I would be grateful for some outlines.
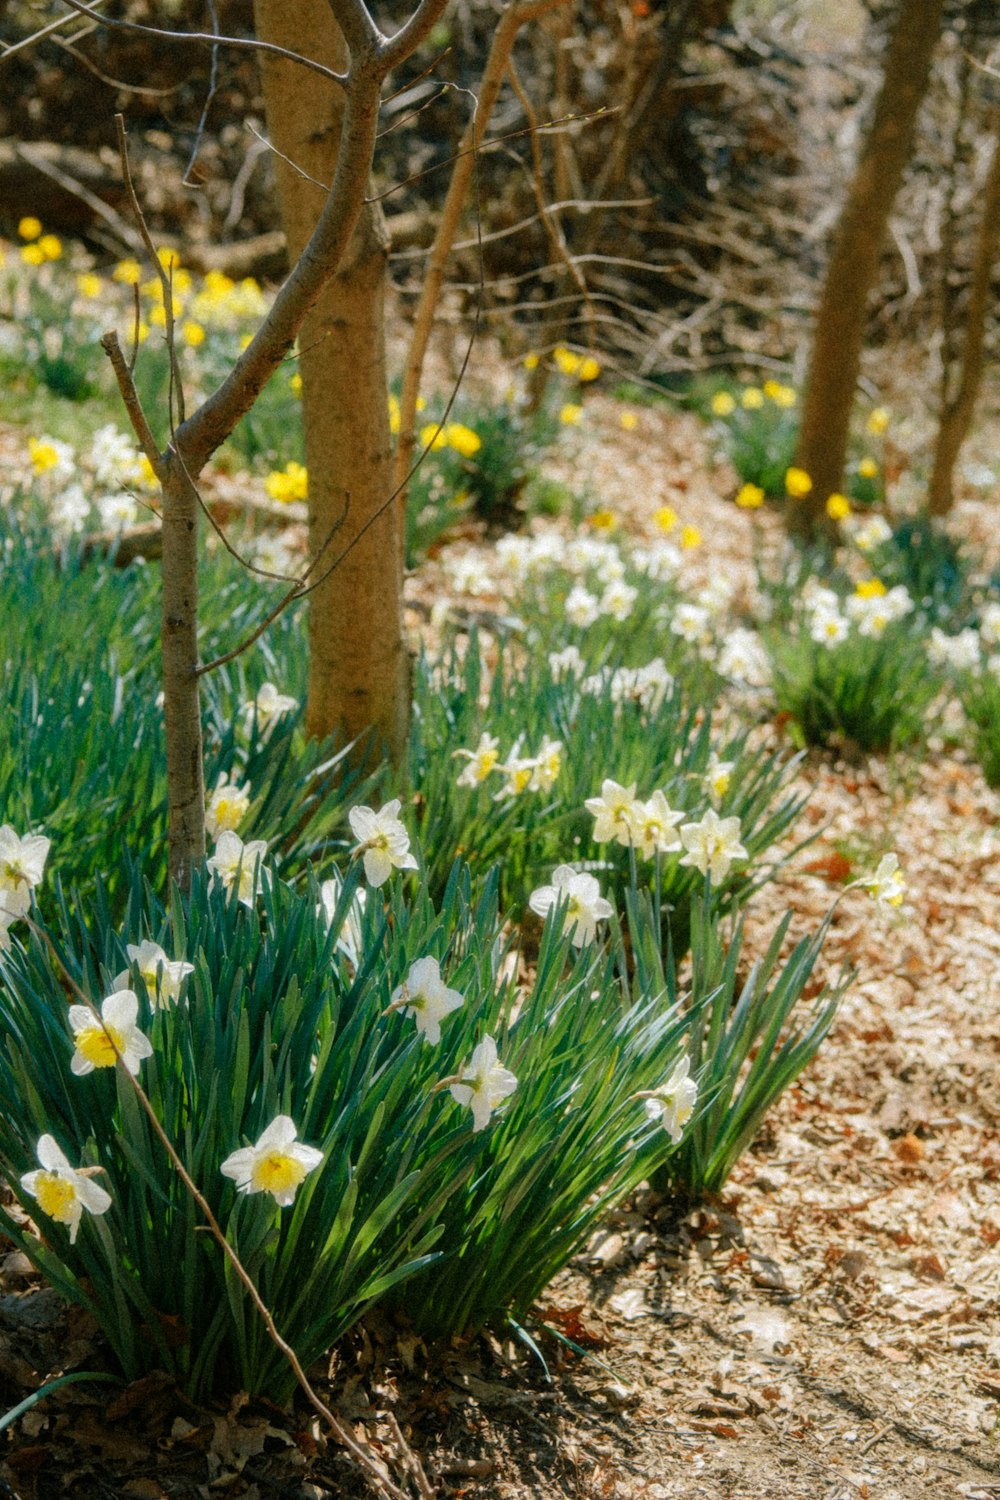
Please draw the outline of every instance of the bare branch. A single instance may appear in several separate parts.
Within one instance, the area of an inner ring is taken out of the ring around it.
[[[20,41],[9,46],[5,46],[0,54],[0,64],[17,54],[29,48],[38,42],[54,34],[67,24],[69,17],[64,16],[56,19]],[[69,40],[74,42],[91,33],[95,25],[106,19],[97,15],[94,24],[75,34]],[[96,14],[99,6],[105,3],[105,0],[94,0],[90,12]]]
[[[528,121],[533,165],[532,183],[536,204],[555,256],[572,278],[586,307],[591,326],[591,344],[594,338],[595,313],[588,287],[576,260],[570,256],[561,224],[556,213],[549,208],[545,198],[544,173],[539,137],[537,117],[530,99],[520,82],[512,54],[507,61],[508,78]]]
[[[178,32],[98,15],[100,25],[137,32],[176,42],[193,42],[211,46],[222,45],[239,49],[266,52],[284,57],[324,76],[341,86],[345,85],[347,78],[302,54],[254,39],[225,36],[216,36],[210,33]],[[89,16],[95,14],[95,6],[104,0],[97,0],[90,6],[82,4],[80,0],[63,0],[77,13]],[[11,48],[0,61],[11,54],[17,48]]]
[[[163,461],[141,403],[133,378],[132,368],[126,361],[119,343],[117,332],[112,329],[103,335],[100,342],[111,363],[120,391],[134,431],[146,456],[158,480],[162,482],[164,472]]]
[[[421,4],[402,28],[389,38],[383,38],[379,53],[380,75],[383,79],[391,70],[412,53],[429,34],[435,24],[444,13],[449,0],[421,0]]]
[[[196,129],[192,148],[187,166],[182,177],[182,186],[198,186],[190,180],[201,145],[209,111],[216,92],[219,49],[217,44],[212,46],[209,83],[206,96]],[[217,38],[219,33],[218,18],[214,0],[207,0],[213,27],[213,33]]]

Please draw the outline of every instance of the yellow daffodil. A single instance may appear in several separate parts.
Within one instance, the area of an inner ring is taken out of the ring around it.
[[[765,398],[762,390],[755,386],[751,386],[744,389],[740,398],[740,404],[746,410],[758,410],[763,407]]]
[[[751,482],[747,482],[742,485],[735,498],[735,502],[738,507],[746,509],[756,509],[763,505],[766,497],[763,488]]]
[[[664,505],[656,510],[653,519],[658,528],[665,533],[669,533],[677,526],[679,519],[677,512],[669,505]]]
[[[688,550],[696,548],[702,543],[702,536],[699,530],[696,526],[690,524],[683,526],[679,538],[681,549]]]
[[[827,515],[834,521],[841,521],[847,519],[851,514],[851,508],[848,498],[838,492],[834,492],[828,498],[825,506]]]
[[[42,225],[39,219],[33,216],[24,216],[18,224],[18,236],[26,241],[36,240],[42,234]]]
[[[811,493],[813,486],[811,477],[803,469],[793,466],[786,469],[785,480],[786,493],[793,499],[803,499]]]
[[[866,421],[866,429],[872,436],[881,436],[885,434],[890,423],[890,412],[884,407],[879,406],[872,409]]]
[[[736,404],[734,397],[727,391],[722,390],[715,393],[711,400],[711,410],[714,415],[723,418],[727,417],[734,411]]]
[[[559,414],[559,421],[565,425],[578,425],[582,417],[582,408],[579,404],[567,403],[561,407]]]
[[[638,426],[638,416],[633,411],[625,411],[620,414],[620,425],[626,431],[634,431]]]
[[[879,472],[879,465],[871,456],[865,456],[859,461],[857,472],[860,477],[866,479],[872,479],[876,478]]]

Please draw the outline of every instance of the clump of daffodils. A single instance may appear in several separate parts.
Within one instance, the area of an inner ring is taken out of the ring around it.
[[[0,952],[8,945],[8,930],[15,920],[26,915],[30,908],[33,890],[41,883],[51,840],[42,835],[18,835],[12,825],[0,825]]]

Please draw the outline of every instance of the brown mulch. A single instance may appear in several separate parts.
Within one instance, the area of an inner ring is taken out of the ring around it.
[[[802,768],[816,840],[755,902],[750,941],[762,944],[787,905],[795,909],[795,932],[813,929],[848,875],[895,848],[909,882],[903,912],[886,916],[860,891],[842,897],[824,958],[831,975],[847,960],[857,972],[831,1036],[813,1065],[774,1111],[720,1197],[685,1215],[647,1191],[625,1205],[549,1289],[539,1312],[538,1344],[549,1369],[513,1338],[427,1347],[377,1314],[346,1340],[320,1382],[339,1412],[370,1439],[400,1483],[404,1461],[389,1418],[395,1419],[442,1495],[697,1500],[980,1500],[1000,1496],[1000,831],[1000,801],[964,755],[940,752],[920,764],[811,755]],[[0,1438],[0,1497],[139,1497],[353,1497],[366,1488],[300,1401],[291,1414],[257,1402],[197,1411],[155,1377],[123,1394],[111,1387],[72,1385],[37,1407]],[[704,531],[703,560],[746,580],[755,518],[736,513],[695,422],[644,409],[636,432],[621,432],[614,404],[597,399],[582,453],[563,463],[569,480],[585,472],[603,501],[645,531],[655,508],[668,502]],[[0,1262],[0,1399],[11,1406],[53,1371],[100,1367],[101,1345],[83,1317],[64,1311],[16,1253]],[[971,500],[957,518],[966,531],[986,536],[990,518]]]

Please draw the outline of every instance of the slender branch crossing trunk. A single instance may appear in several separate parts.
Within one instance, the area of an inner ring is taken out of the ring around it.
[[[826,526],[825,505],[829,495],[840,489],[848,445],[850,421],[861,360],[869,294],[876,278],[890,214],[911,152],[918,110],[927,87],[932,57],[942,24],[943,0],[901,0],[871,130],[866,140],[839,220],[817,314],[803,406],[797,465],[810,474],[814,486],[808,499],[796,502],[791,517],[794,528],[807,536]]]
[[[953,476],[960,451],[971,426],[983,374],[985,322],[991,299],[992,272],[1000,246],[1000,117],[998,113],[995,126],[995,143],[983,196],[983,205],[965,317],[958,379],[953,394],[948,391],[947,370],[943,383],[942,408],[936,440],[928,498],[928,508],[931,515],[940,516],[949,513],[954,501]]]

